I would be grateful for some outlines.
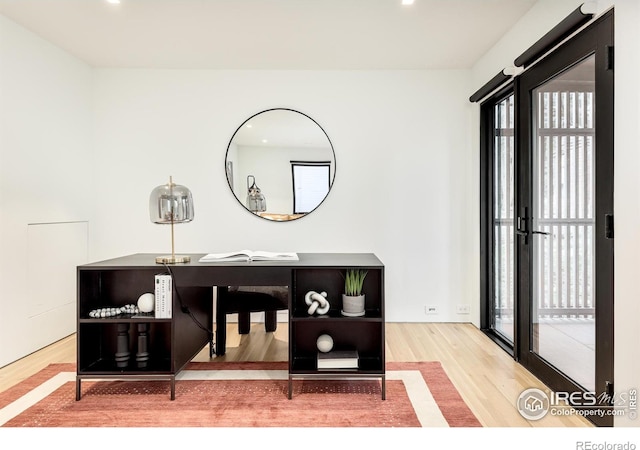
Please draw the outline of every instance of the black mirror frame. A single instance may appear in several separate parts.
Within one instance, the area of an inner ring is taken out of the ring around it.
[[[252,115],[241,123],[234,132],[229,141],[225,154],[225,162],[224,167],[226,180],[232,194],[243,207],[248,212],[252,215],[264,220],[271,222],[290,222],[295,221],[307,216],[319,208],[324,202],[329,195],[333,187],[335,181],[337,170],[337,163],[333,143],[324,129],[318,122],[307,114],[294,109],[281,107],[276,107],[260,111]],[[230,177],[229,168],[229,150],[237,133],[250,121],[261,114],[267,113],[273,111],[287,111],[299,114],[313,122],[322,132],[329,143],[331,149],[333,162],[333,173],[327,194],[319,204],[311,211],[302,215],[284,220],[274,220],[251,212],[235,193]]]

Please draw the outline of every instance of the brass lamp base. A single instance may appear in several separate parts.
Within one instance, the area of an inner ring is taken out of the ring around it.
[[[169,255],[167,256],[159,256],[155,258],[156,263],[165,264],[186,263],[190,262],[190,256],[183,256],[177,255],[173,256]]]

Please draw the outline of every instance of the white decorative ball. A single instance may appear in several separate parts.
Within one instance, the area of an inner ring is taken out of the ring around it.
[[[317,347],[319,351],[325,353],[330,351],[333,347],[334,342],[331,336],[327,334],[321,334],[317,339]]]
[[[138,298],[137,305],[140,312],[146,313],[154,311],[155,301],[155,295],[151,293],[144,293]]]

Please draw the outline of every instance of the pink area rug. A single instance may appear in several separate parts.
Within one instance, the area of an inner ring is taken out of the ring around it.
[[[287,362],[191,362],[176,381],[176,398],[171,402],[169,382],[163,381],[82,380],[82,400],[75,401],[75,364],[52,364],[38,373],[0,394],[0,424],[5,427],[391,427],[480,427],[480,423],[465,403],[438,362],[402,363],[387,363],[386,400],[382,400],[380,380],[293,380],[293,399],[287,399]]]

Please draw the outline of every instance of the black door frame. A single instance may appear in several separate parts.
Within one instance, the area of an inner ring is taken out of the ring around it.
[[[595,54],[596,101],[595,174],[596,180],[610,180],[610,189],[601,189],[596,181],[595,200],[595,255],[596,353],[596,394],[613,394],[614,341],[613,290],[613,241],[612,228],[613,206],[613,137],[614,91],[613,66],[613,11],[609,11],[522,74],[516,79],[516,102],[518,113],[516,117],[516,186],[516,211],[522,216],[525,207],[530,208],[532,201],[531,183],[532,151],[532,133],[531,124],[532,102],[530,92],[537,87],[575,64]],[[531,281],[532,275],[530,243],[531,239],[531,226],[530,217],[526,217],[526,234],[517,237],[516,243],[517,273],[523,276],[516,276],[517,319],[515,357],[529,370],[554,391],[571,392],[584,391],[580,386],[531,351]],[[613,416],[589,417],[598,426],[609,426],[613,425]]]
[[[494,274],[494,237],[493,233],[494,203],[494,174],[495,161],[494,154],[496,125],[495,120],[495,106],[512,94],[516,95],[515,83],[511,82],[486,99],[481,105],[480,178],[480,255],[481,259],[480,274],[481,303],[480,308],[480,328],[491,339],[508,353],[514,356],[514,347],[517,347],[517,323],[514,324],[514,343],[510,342],[494,329],[494,301],[495,297]],[[517,122],[517,102],[514,97],[515,104],[514,113],[514,126]],[[514,294],[514,322],[517,308],[517,300]],[[514,128],[514,146],[517,141],[517,129]]]

